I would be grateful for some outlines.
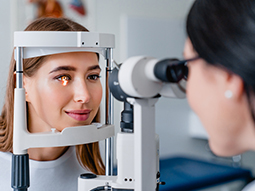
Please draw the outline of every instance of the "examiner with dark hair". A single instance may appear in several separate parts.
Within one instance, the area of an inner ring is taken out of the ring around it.
[[[255,150],[255,94],[255,0],[196,0],[193,5],[189,13],[187,20],[187,32],[188,36],[184,50],[184,57],[188,59],[200,57],[188,63],[189,74],[187,84],[187,96],[190,106],[199,117],[202,123],[209,135],[209,143],[212,150],[215,154],[222,156],[229,156],[236,155],[249,150]],[[251,183],[245,190],[255,190],[255,183]]]

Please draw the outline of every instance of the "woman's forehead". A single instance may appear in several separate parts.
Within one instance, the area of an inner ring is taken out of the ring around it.
[[[48,72],[49,74],[58,71],[77,71],[98,69],[101,70],[99,66],[99,65],[96,53],[88,52],[72,52],[70,53],[64,53],[47,56],[39,70],[44,70]]]
[[[76,60],[80,58],[93,59],[97,58],[97,57],[96,53],[92,52],[66,52],[68,53],[63,53],[55,54],[47,56],[49,60],[50,59],[64,59],[62,60],[70,59],[74,59]]]
[[[93,65],[98,64],[98,61],[96,53],[88,52],[71,52],[69,53],[64,53],[51,55],[44,61],[47,62],[51,62],[57,64],[63,64],[80,65],[78,64]]]

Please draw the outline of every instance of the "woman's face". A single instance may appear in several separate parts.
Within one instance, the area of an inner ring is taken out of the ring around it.
[[[249,147],[246,143],[247,139],[249,140],[249,136],[254,135],[254,128],[251,130],[247,128],[245,130],[244,126],[246,126],[245,117],[249,115],[249,110],[247,113],[247,106],[245,96],[240,93],[240,97],[237,97],[237,88],[241,82],[240,78],[235,75],[231,75],[224,69],[210,65],[204,59],[200,59],[189,62],[188,65],[189,71],[187,83],[187,98],[190,105],[193,110],[198,116],[209,135],[209,143],[211,148],[216,154],[224,156],[234,155],[244,151]],[[187,39],[184,49],[184,55],[185,59],[195,58],[197,54],[194,50],[190,40]],[[229,89],[233,90],[233,97],[228,99],[224,94]]]
[[[83,125],[87,125],[91,123],[97,112],[102,98],[102,88],[99,76],[101,70],[98,63],[98,59],[96,53],[86,52],[74,52],[72,53],[65,53],[48,56],[45,61],[32,77],[24,77],[24,87],[26,91],[26,100],[28,104],[28,127],[30,132],[39,132],[50,131],[51,128],[55,128],[59,131],[61,131],[66,127]]]

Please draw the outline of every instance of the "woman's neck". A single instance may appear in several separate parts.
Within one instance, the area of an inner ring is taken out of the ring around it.
[[[29,158],[33,160],[40,161],[48,161],[55,160],[61,156],[67,151],[68,147],[50,147],[48,148],[32,148],[28,149]]]

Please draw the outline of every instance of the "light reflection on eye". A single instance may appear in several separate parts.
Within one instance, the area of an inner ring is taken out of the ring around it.
[[[101,76],[100,76],[96,74],[88,76],[88,79],[94,81],[98,80]]]
[[[61,79],[62,85],[65,86],[68,84],[68,77],[66,76],[62,76]]]

